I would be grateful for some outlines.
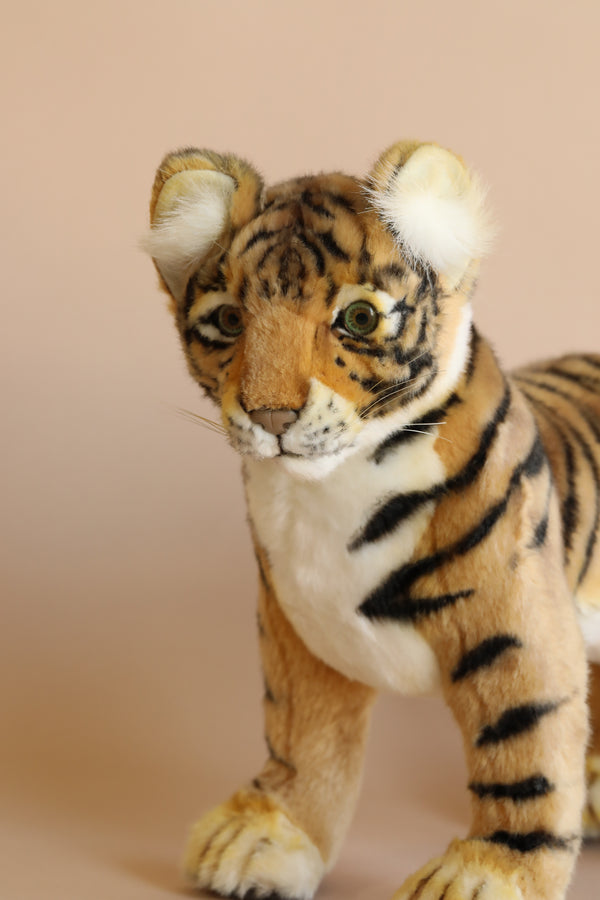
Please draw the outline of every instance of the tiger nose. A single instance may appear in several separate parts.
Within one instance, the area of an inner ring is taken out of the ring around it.
[[[297,420],[298,416],[298,412],[291,409],[275,409],[264,408],[252,411],[248,414],[253,422],[260,425],[268,432],[278,437],[285,432],[287,428]]]

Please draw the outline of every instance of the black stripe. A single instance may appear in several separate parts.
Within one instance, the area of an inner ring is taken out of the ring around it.
[[[357,216],[356,210],[352,203],[344,196],[331,190],[323,191],[323,196],[335,205],[345,210],[350,213],[355,217]]]
[[[185,291],[184,304],[184,311],[185,317],[186,319],[195,299],[196,279],[195,275],[188,280]]]
[[[536,411],[545,419],[556,434],[563,449],[566,483],[567,481],[567,491],[561,501],[561,513],[563,544],[565,551],[565,560],[568,560],[569,553],[572,549],[573,536],[577,526],[579,504],[576,493],[574,457],[572,446],[562,430],[558,426],[554,418],[554,410],[536,396],[522,388],[525,395]]]
[[[554,484],[553,483],[552,474],[550,477],[545,502],[545,508],[544,513],[541,519],[535,527],[533,536],[529,546],[530,549],[538,549],[544,545],[546,541],[549,523],[550,509],[550,502],[552,497]]]
[[[523,646],[520,640],[515,636],[507,634],[500,634],[486,639],[470,650],[465,653],[451,674],[452,681],[457,682],[481,669],[491,666],[497,658],[511,648],[519,648]]]
[[[596,356],[588,354],[579,356],[581,357],[577,357],[581,359],[586,363],[594,368],[600,369],[600,356]]]
[[[383,619],[399,622],[415,622],[424,617],[438,612],[447,607],[453,605],[459,600],[471,597],[474,593],[474,589],[468,589],[457,592],[431,597],[410,598],[407,596],[397,597],[387,600],[373,602],[368,599],[360,606],[359,611],[370,620]]]
[[[432,354],[428,351],[427,351],[420,354],[409,366],[410,379],[413,379],[420,375],[423,370],[432,366],[434,361]]]
[[[467,385],[471,380],[475,370],[478,355],[481,344],[481,338],[478,331],[472,326],[470,345],[470,354],[465,376]]]
[[[539,373],[542,374],[548,374],[566,380],[567,382],[576,384],[581,389],[592,393],[598,397],[600,394],[600,378],[588,375],[584,373],[576,373],[564,370],[557,366],[551,366]]]
[[[469,789],[481,799],[491,798],[495,800],[508,799],[518,803],[546,796],[556,789],[543,775],[536,775],[521,781],[510,783],[490,783],[474,782],[469,785]]]
[[[428,491],[415,491],[410,493],[397,495],[386,502],[369,520],[361,531],[347,546],[348,552],[354,552],[366,544],[375,542],[389,534],[398,527],[400,523],[407,519],[426,503],[436,500],[443,491],[438,488],[434,488]],[[404,432],[398,433],[401,437]]]
[[[433,360],[431,370],[427,376],[425,377],[420,386],[415,389],[410,391],[410,393],[406,399],[407,401],[411,401],[425,394],[437,376],[438,372],[438,365],[436,360]],[[377,414],[381,414],[379,410]]]
[[[335,364],[340,367],[346,367],[347,363],[339,356],[335,358]]]
[[[321,217],[329,219],[334,219],[335,217],[331,211],[321,204],[314,201],[309,190],[305,189],[301,195],[301,202],[311,210]]]
[[[538,703],[527,704],[511,708],[505,711],[494,725],[484,726],[475,743],[476,747],[498,744],[531,730],[536,727],[539,722],[544,716],[557,710],[563,701],[556,702]]]
[[[267,240],[272,237],[277,236],[281,234],[281,229],[276,229],[272,230],[266,229],[260,229],[250,238],[238,255],[242,256],[258,243]]]
[[[328,276],[328,283],[329,285],[327,294],[324,299],[326,307],[330,307],[334,299],[337,294],[338,290],[337,286],[331,277]]]
[[[576,427],[563,415],[537,398],[528,396],[532,402],[544,408],[549,418],[554,420],[554,428],[560,436],[565,450],[565,460],[569,493],[563,504],[562,511],[563,517],[564,543],[566,551],[571,551],[574,532],[577,526],[579,507],[576,494],[575,465],[572,447],[562,429],[558,427],[558,422],[568,430],[579,446],[590,468],[595,487],[595,510],[594,521],[589,533],[582,564],[578,573],[577,584],[581,584],[589,568],[598,536],[600,521],[600,470],[592,450],[586,439]],[[587,409],[582,409],[577,400],[569,394],[543,384],[536,384],[537,387],[549,390],[568,400],[577,414],[583,419],[596,439],[600,444],[600,423],[591,417]]]
[[[494,843],[505,845],[510,849],[523,853],[529,853],[543,848],[552,849],[560,849],[564,850],[570,848],[570,844],[576,838],[562,838],[544,830],[540,830],[524,833],[515,833],[502,830],[498,830],[488,837],[483,839]]]
[[[538,434],[536,438],[528,455],[514,470],[504,497],[487,511],[477,525],[457,542],[413,563],[409,563],[394,571],[373,591],[359,607],[359,611],[369,618],[406,618],[404,610],[410,607],[412,601],[407,592],[420,577],[431,574],[455,558],[466,554],[484,540],[504,513],[514,490],[523,475],[531,476],[537,473],[545,462],[545,455]],[[399,614],[393,613],[397,606],[400,610]]]
[[[297,238],[302,244],[311,254],[314,260],[318,275],[323,276],[325,272],[325,258],[320,248],[313,241],[309,240],[303,232],[299,231],[297,234]]]
[[[389,453],[401,445],[411,442],[420,436],[420,432],[409,430],[412,428],[418,428],[429,433],[432,430],[445,414],[445,407],[440,407],[430,410],[420,417],[420,421],[406,425],[403,429],[392,433],[378,446],[369,459],[379,465]]]
[[[293,764],[277,754],[272,745],[268,735],[265,735],[265,741],[267,748],[269,756],[271,759],[285,767],[287,769],[295,773],[297,771],[295,766]]]
[[[231,349],[233,341],[223,341],[216,339],[210,339],[198,331],[194,326],[190,328],[186,329],[185,336],[188,343],[194,341],[201,344],[207,351],[214,351],[226,349]]]
[[[349,343],[349,341],[354,341],[357,339],[344,337],[340,339],[341,346],[349,352],[358,355],[362,355],[380,359],[385,357],[387,355],[384,349],[378,346],[357,346],[356,343]]]
[[[378,281],[381,285],[383,287],[384,280],[394,278],[400,280],[404,278],[406,273],[404,268],[399,263],[390,263],[384,266],[377,267],[374,271],[372,276],[375,283]]]
[[[530,549],[536,549],[544,545],[546,540],[549,521],[549,512],[547,512],[535,528],[534,535],[530,544]]]
[[[484,467],[488,452],[497,434],[500,425],[506,417],[511,399],[510,387],[507,383],[504,395],[491,420],[483,431],[477,450],[462,469],[453,477],[427,491],[418,491],[397,495],[386,502],[373,514],[359,534],[348,546],[349,551],[355,551],[366,543],[373,542],[387,535],[425,503],[435,500],[449,492],[463,490],[471,484]],[[380,453],[384,454],[400,440],[404,432],[399,432],[397,441],[394,434],[385,439],[375,451],[372,458],[378,463]],[[424,417],[425,422],[429,415],[444,415],[444,410],[433,410]]]
[[[315,236],[318,238],[329,253],[336,258],[342,261],[348,262],[350,261],[350,257],[339,245],[334,238],[332,232],[328,231],[329,232],[314,232]]]

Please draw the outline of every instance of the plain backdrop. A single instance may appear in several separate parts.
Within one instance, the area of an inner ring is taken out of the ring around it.
[[[2,396],[0,678],[1,896],[3,900],[135,900],[186,896],[177,868],[185,831],[194,818],[255,773],[264,756],[259,705],[261,691],[254,625],[255,580],[236,459],[221,437],[191,425],[176,410],[214,414],[189,378],[150,262],[138,251],[154,170],[166,150],[190,144],[239,153],[257,165],[268,181],[324,168],[364,173],[385,146],[406,136],[434,140],[459,152],[484,175],[500,232],[483,270],[476,299],[476,319],[507,365],[574,349],[599,352],[598,232],[600,127],[598,113],[600,12],[596,0],[412,0],[253,0],[104,0],[100,2],[23,0],[3,4],[0,30],[2,319]],[[382,698],[377,707],[361,803],[344,854],[319,895],[326,900],[385,900],[413,869],[468,827],[468,803],[459,734],[439,699]],[[591,900],[600,894],[600,852],[590,847],[582,857],[571,898]]]

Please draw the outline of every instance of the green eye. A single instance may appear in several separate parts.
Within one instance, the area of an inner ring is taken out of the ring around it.
[[[223,305],[216,310],[215,323],[221,332],[228,337],[237,337],[243,332],[243,324],[240,311],[237,307],[229,305]]]
[[[378,323],[379,315],[375,307],[370,303],[363,300],[352,302],[345,310],[343,320],[344,326],[349,333],[361,336],[367,335],[374,331]]]

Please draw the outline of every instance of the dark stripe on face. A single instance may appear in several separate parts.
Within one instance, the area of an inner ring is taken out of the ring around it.
[[[337,295],[338,289],[334,281],[329,276],[328,281],[329,285],[328,292],[324,300],[326,307],[330,307],[336,295]]]
[[[398,618],[393,612],[397,605],[403,610],[412,602],[408,592],[417,580],[438,570],[458,557],[465,555],[481,543],[488,535],[505,512],[512,494],[522,477],[531,477],[540,471],[546,460],[540,438],[537,436],[528,455],[513,471],[508,488],[503,498],[488,510],[475,527],[458,541],[429,556],[424,557],[413,563],[408,563],[391,573],[366,599],[359,607],[359,611],[371,618]]]
[[[546,796],[556,789],[542,774],[518,782],[510,783],[486,783],[476,782],[469,784],[469,789],[481,799],[489,798],[495,800],[508,799],[518,803]]]
[[[296,236],[300,242],[311,254],[314,260],[318,275],[322,277],[325,273],[325,259],[323,253],[317,244],[307,238],[303,232],[299,231]]]
[[[453,671],[451,677],[453,682],[457,682],[484,668],[488,668],[510,648],[521,648],[523,643],[515,636],[506,634],[493,636],[484,640],[479,644],[465,653],[460,661]]]
[[[469,360],[466,371],[466,380],[467,384],[470,382],[474,373],[477,361],[478,354],[481,343],[481,338],[477,330],[471,325],[470,353]]]
[[[335,358],[335,364],[339,367],[346,367],[346,362],[339,356]]]
[[[357,355],[361,355],[379,359],[383,358],[387,355],[385,350],[378,346],[357,346],[355,342],[357,338],[341,338],[340,342],[343,348],[347,351]]]
[[[276,236],[280,236],[282,229],[268,230],[270,229],[260,229],[250,238],[240,253],[239,256],[246,254],[249,250],[257,244],[270,238]]]
[[[217,339],[210,339],[192,327],[186,330],[185,336],[188,343],[194,341],[200,344],[208,351],[216,351],[231,348],[232,341],[221,341]]]
[[[420,386],[414,389],[409,386],[409,382],[404,382],[405,386],[403,390],[399,392],[401,394],[403,403],[409,402],[425,394],[437,376],[438,372],[437,362],[434,360],[431,372],[425,378]],[[389,407],[390,403],[387,402],[375,409],[376,403],[369,407],[369,415],[376,417],[386,415],[390,412]],[[396,395],[391,395],[385,398],[380,398],[387,401],[394,400]],[[393,404],[395,408],[401,404]]]
[[[315,235],[321,242],[326,249],[332,256],[341,261],[348,262],[350,261],[350,257],[337,243],[333,236],[332,231],[326,232],[314,232]]]
[[[540,849],[557,849],[566,850],[570,849],[570,842],[574,842],[574,838],[567,839],[558,837],[550,832],[539,830],[526,833],[517,833],[500,830],[495,832],[484,840],[497,844],[501,844],[512,850],[522,853],[527,853],[536,851]]]
[[[248,280],[245,275],[241,282],[238,292],[238,299],[241,305],[243,305],[247,295],[248,285]]]
[[[323,196],[333,204],[347,211],[354,217],[357,215],[356,210],[351,201],[345,197],[345,196],[330,190],[323,191]]]
[[[387,535],[425,503],[438,499],[449,492],[463,490],[471,484],[483,468],[490,448],[497,434],[500,425],[507,416],[511,400],[510,387],[507,383],[504,395],[491,420],[485,427],[477,450],[458,474],[427,491],[418,491],[394,496],[372,515],[360,533],[347,548],[351,551],[356,550],[366,543],[375,541]],[[377,456],[381,453],[385,454],[390,447],[394,446],[394,435],[391,435],[377,448],[372,458],[377,462]],[[436,417],[431,420],[436,421],[438,416],[443,416],[444,409],[435,409],[424,417],[425,423],[430,415]]]
[[[313,199],[311,194],[308,190],[304,190],[301,196],[301,202],[311,210],[311,211],[324,218],[330,219],[334,219],[335,217],[331,211],[321,204],[316,203]]]
[[[415,379],[420,375],[423,370],[432,366],[434,362],[432,354],[428,351],[423,353],[409,365],[410,379]]]
[[[391,263],[378,268],[374,271],[373,276],[374,279],[383,284],[389,279],[394,278],[400,280],[405,277],[405,269],[398,263]]]
[[[219,371],[223,371],[232,361],[234,357],[235,354],[232,354],[232,355],[226,358],[219,362],[218,367]]]
[[[536,704],[527,704],[506,710],[494,725],[485,726],[482,730],[475,743],[476,747],[498,744],[530,731],[536,727],[542,718],[558,709],[564,701]]]
[[[196,281],[196,277],[192,276],[189,280],[186,286],[184,302],[184,311],[185,317],[186,319],[192,306],[195,298]]]

